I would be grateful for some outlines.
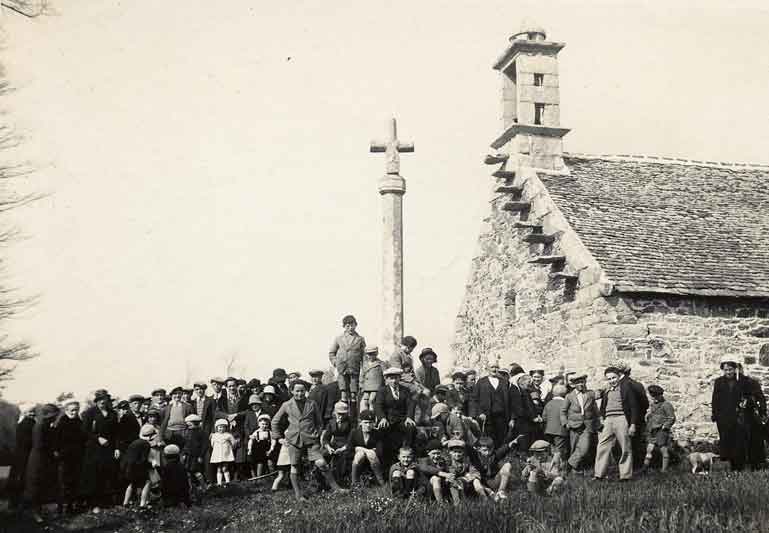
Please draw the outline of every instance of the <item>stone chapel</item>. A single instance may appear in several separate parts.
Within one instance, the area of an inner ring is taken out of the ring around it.
[[[730,354],[743,363],[748,374],[762,381],[769,390],[769,166],[629,155],[592,155],[563,152],[563,137],[570,131],[560,125],[558,53],[566,44],[547,40],[544,29],[524,26],[493,65],[501,77],[502,127],[484,161],[491,168],[490,213],[484,220],[465,293],[457,318],[454,347],[458,365],[481,367],[491,359],[547,369],[552,376],[563,369],[586,372],[593,387],[603,383],[603,369],[609,360],[624,359],[633,367],[633,376],[647,385],[660,384],[678,411],[677,436],[691,438],[708,438],[718,434],[710,420],[712,380],[720,374],[718,360]]]

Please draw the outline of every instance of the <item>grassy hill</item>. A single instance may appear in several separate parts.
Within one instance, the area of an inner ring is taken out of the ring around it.
[[[569,491],[557,497],[537,497],[527,493],[523,484],[517,482],[509,499],[500,503],[471,501],[458,508],[433,502],[392,500],[384,489],[356,489],[347,494],[314,493],[304,505],[296,504],[288,490],[272,496],[268,486],[234,485],[208,495],[203,503],[190,509],[153,510],[145,514],[119,508],[108,509],[101,515],[84,514],[58,521],[52,518],[44,527],[37,527],[31,521],[0,514],[0,532],[61,531],[156,533],[173,531],[302,532],[425,532],[482,531],[571,532],[618,531],[622,533],[700,531],[714,532],[769,531],[769,508],[765,499],[769,489],[769,472],[741,473],[714,472],[711,476],[699,476],[680,471],[664,475],[652,473],[628,483],[612,481],[594,482],[591,478],[575,477],[569,479]]]

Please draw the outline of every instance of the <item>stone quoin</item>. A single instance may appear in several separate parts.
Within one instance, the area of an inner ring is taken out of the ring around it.
[[[586,371],[593,386],[603,385],[603,367],[613,359],[624,359],[632,366],[633,376],[646,385],[660,384],[677,410],[676,436],[697,439],[718,437],[710,418],[712,382],[720,374],[718,359],[731,354],[769,391],[769,183],[769,166],[643,156],[570,154],[562,151],[563,138],[569,130],[561,127],[557,55],[565,44],[548,41],[542,28],[526,27],[514,37],[494,65],[502,80],[502,130],[491,142],[492,151],[483,161],[491,166],[490,213],[484,220],[463,301],[457,317],[453,347],[458,365],[483,367],[490,360],[549,368],[552,375],[562,369]]]

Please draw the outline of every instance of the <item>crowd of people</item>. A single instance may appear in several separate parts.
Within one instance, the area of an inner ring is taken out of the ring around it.
[[[192,386],[153,390],[149,396],[135,394],[116,402],[105,389],[97,390],[86,407],[74,399],[23,411],[17,430],[16,456],[9,483],[12,506],[29,511],[36,521],[42,521],[41,504],[56,500],[60,514],[120,504],[145,508],[157,502],[166,505],[192,504],[194,495],[237,481],[270,479],[273,492],[290,485],[297,499],[304,500],[308,469],[328,490],[347,491],[343,486],[359,484],[364,473],[398,498],[421,497],[456,503],[467,497],[506,499],[513,479],[518,477],[532,493],[543,495],[565,490],[569,477],[590,472],[595,480],[605,480],[612,461],[617,463],[621,482],[650,467],[654,454],[660,454],[662,472],[669,468],[675,410],[658,384],[646,387],[631,377],[631,369],[623,361],[608,365],[604,372],[606,383],[591,390],[586,374],[562,371],[547,377],[543,368],[526,371],[515,362],[505,368],[491,361],[480,380],[474,369],[453,371],[450,384],[442,384],[434,349],[422,348],[415,367],[416,338],[405,336],[399,350],[382,360],[376,347],[367,345],[353,316],[346,316],[328,354],[336,379],[324,384],[324,370],[310,370],[306,382],[300,373],[277,368],[266,381],[216,377]],[[766,402],[758,382],[742,373],[740,363],[727,358],[720,363],[724,374],[714,382],[712,410],[721,437],[720,452],[735,470],[762,466]]]

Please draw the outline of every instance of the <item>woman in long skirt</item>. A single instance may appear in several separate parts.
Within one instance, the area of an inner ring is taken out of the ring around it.
[[[100,513],[100,506],[110,503],[117,489],[118,458],[117,439],[117,416],[111,406],[111,398],[106,391],[98,391],[94,399],[95,406],[83,413],[83,425],[87,438],[85,449],[81,479],[81,495],[93,509],[94,513]]]

